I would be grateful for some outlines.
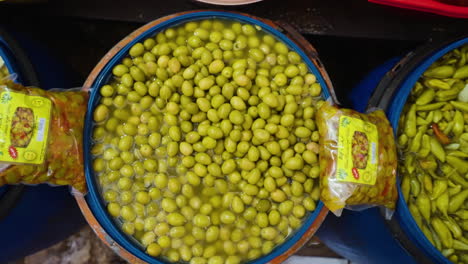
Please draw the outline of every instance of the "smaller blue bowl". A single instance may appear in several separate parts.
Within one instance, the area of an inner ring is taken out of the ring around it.
[[[413,70],[402,83],[396,92],[390,105],[386,112],[394,130],[395,136],[398,131],[398,123],[403,109],[409,95],[415,84],[425,71],[437,60],[450,51],[468,43],[468,37],[454,42],[438,50],[436,50],[416,67]],[[411,214],[401,191],[400,185],[398,186],[399,198],[397,204],[397,208],[395,213],[395,217],[403,231],[412,242],[420,248],[423,252],[437,263],[452,264],[438,249],[434,247],[417,225]]]

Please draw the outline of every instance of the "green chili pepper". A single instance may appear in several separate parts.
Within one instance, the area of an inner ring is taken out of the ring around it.
[[[448,187],[447,180],[435,180],[434,182],[433,191],[431,196],[431,200],[435,200],[436,199],[446,191]]]
[[[463,232],[456,222],[451,218],[449,217],[451,216],[446,216],[446,220],[445,218],[443,221],[447,227],[448,227],[452,234],[454,238],[458,238],[462,237],[463,233]]]
[[[449,90],[444,90],[437,93],[436,96],[436,101],[443,102],[455,99],[458,97],[459,90],[457,89],[453,89],[453,88]]]
[[[448,178],[450,178],[451,175],[455,172],[456,172],[456,169],[455,169],[451,166],[450,165],[445,163],[440,166],[440,168],[444,175]]]
[[[457,109],[464,112],[468,112],[468,103],[456,101],[450,101],[450,104],[454,106]]]
[[[448,192],[445,192],[439,196],[436,200],[436,204],[437,208],[442,214],[443,216],[447,216],[447,210],[449,206],[449,196]]]
[[[418,208],[421,214],[426,221],[430,221],[431,213],[431,202],[428,196],[423,192],[422,192],[417,196],[416,201],[416,205]]]
[[[427,77],[443,79],[452,77],[455,71],[455,69],[453,66],[447,65],[443,65],[441,66],[435,67],[427,70],[423,75]]]
[[[417,111],[416,114],[417,116],[422,118],[426,118],[428,113],[427,111]]]
[[[444,119],[448,122],[452,121],[453,120],[452,111],[444,111],[443,114]]]
[[[430,111],[439,109],[445,105],[447,104],[444,102],[437,102],[439,103],[434,103],[430,104],[417,106],[416,109],[418,111]]]
[[[457,211],[468,197],[468,189],[467,189],[451,197],[450,198],[449,206],[448,208],[448,212],[453,213]]]
[[[453,104],[447,103],[440,109],[442,112],[446,111],[450,111],[454,109],[454,106],[452,105]]]
[[[416,197],[420,194],[421,188],[419,181],[414,177],[411,177],[410,183],[411,189],[411,194]]]
[[[436,169],[438,165],[433,155],[429,155],[426,159],[420,159],[419,162],[420,167],[425,170],[429,172],[430,171],[432,171]],[[432,173],[431,176],[433,175]]]
[[[431,202],[431,214],[436,214],[437,212],[437,204],[435,202]]]
[[[440,252],[446,257],[450,256],[450,255],[454,254],[455,250],[453,249],[445,249]]]
[[[461,192],[462,187],[460,186],[462,185],[457,185],[451,188],[449,188],[449,196],[451,197]]]
[[[452,121],[448,122],[446,127],[444,128],[443,133],[446,135],[450,134],[452,129],[453,129],[454,125],[454,123],[455,122]]]
[[[454,156],[448,156],[446,157],[447,163],[448,163],[456,169],[457,169],[457,171],[463,174],[467,173],[468,171],[468,161],[463,160]]]
[[[411,95],[415,95],[420,94],[421,91],[425,89],[425,88],[419,81],[417,82],[416,82],[411,92]]]
[[[435,243],[432,237],[431,231],[430,230],[427,226],[426,224],[421,225],[423,226],[419,226],[419,227],[426,237],[431,243],[432,244],[435,246]]]
[[[447,145],[444,148],[447,150],[458,150],[460,148],[460,144],[458,143],[451,143]]]
[[[440,65],[449,65],[454,64],[458,61],[457,58],[452,57],[454,56],[450,56],[446,58],[440,62]]]
[[[430,141],[431,147],[431,151],[434,156],[438,158],[441,162],[445,162],[446,156],[445,152],[438,140],[434,139],[436,138],[431,137]]]
[[[415,100],[416,105],[424,105],[428,104],[434,99],[435,95],[435,91],[432,89],[427,89]]]
[[[468,78],[468,65],[460,67],[456,70],[453,76],[453,78],[459,79],[463,79]]]
[[[433,122],[434,115],[434,111],[432,111],[426,116],[425,120],[427,124],[429,124]]]
[[[459,138],[459,150],[464,152],[467,153],[468,153],[468,133],[463,133]],[[464,129],[468,131],[468,128],[466,128]]]
[[[461,135],[464,131],[464,119],[463,115],[460,111],[456,111],[454,117],[453,116],[454,125],[452,129],[452,133],[457,137]]]
[[[410,203],[408,207],[415,221],[418,225],[418,226],[422,226],[423,225],[421,213],[420,212],[416,205],[412,203]]]
[[[466,52],[464,50],[465,47],[463,47],[460,52],[460,58],[457,64],[460,67],[464,66],[466,62]]]
[[[431,221],[432,226],[437,234],[439,236],[443,246],[446,248],[452,248],[453,244],[453,238],[448,228],[441,219],[436,216],[434,216]]]
[[[437,110],[433,111],[434,115],[433,117],[433,121],[434,123],[438,123],[443,117],[442,112],[440,110]]]
[[[460,185],[464,188],[468,188],[468,182],[461,176],[456,172],[458,171],[453,171],[455,172],[451,173],[450,178],[452,181]]]
[[[467,153],[461,151],[455,150],[451,150],[446,152],[447,156],[452,156],[460,158],[468,158],[468,153]],[[446,148],[447,150],[447,147]]]
[[[406,135],[410,138],[414,137],[415,136],[417,132],[416,127],[416,105],[413,104],[410,108],[406,116],[405,125],[404,130]]]
[[[468,251],[468,244],[466,244],[460,241],[455,239],[453,242],[453,248],[456,250]]]
[[[452,100],[458,97],[459,92],[464,88],[464,82],[462,81],[457,80],[452,86],[449,90],[439,90],[435,95],[436,100],[439,101],[447,101]]]
[[[442,180],[447,178],[444,176],[443,177],[436,175],[438,174],[434,171],[427,171],[431,176],[432,178]]]
[[[430,136],[426,134],[425,133],[422,137],[421,143],[421,147],[418,153],[418,156],[421,157],[425,158],[431,151]]]
[[[450,89],[450,84],[444,81],[437,79],[428,79],[424,81],[424,85],[430,88],[435,89],[441,89],[446,90]]]
[[[417,133],[411,142],[410,146],[409,151],[415,153],[420,149],[422,137],[424,134],[426,130],[427,129],[422,128],[420,129],[419,129]]]
[[[466,244],[468,244],[468,239],[463,236],[460,237],[456,239],[458,239],[458,240]]]
[[[425,126],[431,123],[432,122],[427,122],[426,119],[423,118],[418,116],[416,120],[417,127],[418,126]]]
[[[433,228],[430,229],[432,236],[433,240],[436,248],[440,251],[442,250],[442,246],[441,239],[434,230]]]
[[[466,209],[463,209],[456,211],[454,214],[458,217],[463,220],[468,220],[468,210]]]
[[[463,220],[461,226],[463,230],[468,232],[468,220]]]
[[[402,147],[406,146],[406,145],[408,142],[408,138],[406,134],[403,134],[399,136],[398,140],[398,144]]]
[[[401,190],[404,197],[405,201],[408,201],[411,189],[410,181],[410,177],[403,177],[401,184]]]
[[[414,165],[415,157],[414,155],[407,155],[404,161],[405,167],[408,173],[411,174],[414,172],[415,168],[415,163]]]
[[[430,175],[424,173],[423,176],[423,182],[425,190],[430,194],[432,193],[433,189],[433,184],[432,179]]]
[[[459,258],[458,257],[458,256],[454,254],[452,255],[448,258],[451,262],[456,263],[457,263]]]

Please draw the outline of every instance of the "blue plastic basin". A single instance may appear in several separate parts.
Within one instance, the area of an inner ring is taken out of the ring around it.
[[[198,12],[185,14],[172,18],[153,27],[142,34],[137,36],[127,45],[120,50],[103,68],[96,78],[91,87],[91,92],[86,121],[84,140],[84,145],[86,177],[89,191],[85,198],[88,205],[92,213],[107,234],[118,244],[133,255],[142,260],[149,263],[166,263],[162,260],[147,255],[142,247],[122,232],[113,219],[107,212],[104,202],[101,197],[99,187],[92,169],[92,156],[90,152],[93,121],[92,114],[94,108],[98,105],[100,97],[98,90],[102,85],[107,84],[112,75],[112,70],[114,66],[120,63],[123,58],[127,56],[129,50],[134,44],[154,35],[164,29],[189,21],[211,18],[219,18],[239,21],[257,25],[270,34],[271,34],[285,43],[293,50],[297,52],[304,60],[313,74],[317,76],[317,81],[322,85],[325,99],[330,97],[326,83],[318,70],[302,50],[292,41],[279,31],[260,21],[249,17],[234,13],[211,11],[202,11]],[[306,218],[303,225],[289,238],[281,245],[274,249],[271,253],[251,262],[252,263],[266,263],[283,254],[302,237],[315,220],[324,205],[320,202],[314,212],[309,214]]]

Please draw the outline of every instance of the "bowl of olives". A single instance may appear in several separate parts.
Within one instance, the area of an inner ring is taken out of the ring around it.
[[[100,238],[131,263],[190,263],[195,264],[280,263],[306,243],[322,223],[328,211],[319,200],[318,130],[315,123],[316,103],[334,96],[330,82],[311,45],[289,27],[248,15],[221,11],[194,11],[172,15],[156,20],[135,31],[115,46],[98,64],[83,87],[91,92],[85,130],[85,158],[88,195],[76,197],[88,221]]]

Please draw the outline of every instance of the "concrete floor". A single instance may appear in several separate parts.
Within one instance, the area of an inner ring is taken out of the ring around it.
[[[128,263],[117,255],[96,237],[90,227],[85,227],[79,232],[71,236],[67,239],[47,249],[41,251],[10,264],[113,264]]]

